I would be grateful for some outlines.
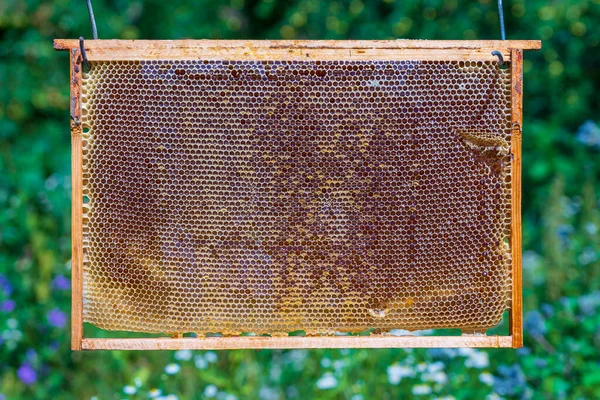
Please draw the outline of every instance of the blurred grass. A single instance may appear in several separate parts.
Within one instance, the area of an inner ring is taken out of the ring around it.
[[[70,291],[60,289],[55,277],[70,274],[70,147],[68,109],[68,56],[52,50],[52,38],[91,37],[85,2],[26,0],[0,1],[0,361],[0,399],[56,398],[60,399],[167,398],[289,398],[360,399],[409,397],[575,399],[600,398],[600,317],[600,215],[599,210],[600,142],[599,113],[600,49],[600,0],[564,1],[521,0],[505,2],[506,26],[509,39],[543,39],[543,50],[525,54],[523,164],[525,348],[521,350],[366,350],[174,352],[116,352],[72,353],[69,349],[68,326],[60,326],[51,310],[69,313]],[[494,39],[499,37],[496,1],[327,1],[306,0],[158,1],[95,0],[94,4],[100,38],[151,39],[209,38],[302,39]]]

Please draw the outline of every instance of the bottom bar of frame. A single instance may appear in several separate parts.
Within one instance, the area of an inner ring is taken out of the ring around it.
[[[302,337],[297,336],[293,337],[223,337],[201,338],[168,338],[112,339],[88,338],[82,340],[82,350],[177,350],[181,349],[200,350],[255,349],[301,349],[324,348],[445,348],[468,347],[510,348],[513,344],[512,336],[370,336]]]

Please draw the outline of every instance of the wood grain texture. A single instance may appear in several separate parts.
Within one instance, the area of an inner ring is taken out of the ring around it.
[[[512,270],[512,296],[510,320],[510,329],[513,340],[512,347],[518,348],[523,346],[522,307],[522,242],[521,209],[521,154],[522,132],[522,109],[523,75],[522,67],[523,55],[522,50],[511,49],[511,77],[512,99],[512,139],[511,143],[512,149],[512,178],[511,185],[512,189],[511,232]]]
[[[83,328],[83,275],[82,271],[83,265],[82,222],[82,139],[81,108],[81,81],[82,75],[79,50],[74,48],[70,53],[70,111],[72,158],[72,272],[72,305],[71,328],[71,346],[73,350],[82,350]]]
[[[508,336],[379,336],[296,337],[224,337],[202,338],[154,338],[132,339],[83,339],[83,350],[177,350],[181,349],[200,350],[254,349],[305,349],[328,348],[442,348],[469,347],[490,347],[495,348],[512,346],[512,338]]]
[[[506,61],[510,60],[510,48],[527,49],[540,49],[541,41],[437,41],[415,40],[361,41],[296,41],[240,40],[165,40],[159,41],[137,40],[89,40],[84,43],[89,61],[175,59],[180,60],[356,60],[470,60],[493,61],[498,59],[490,53],[495,50],[501,51]],[[55,39],[53,47],[57,50],[66,50],[80,47],[77,39]]]

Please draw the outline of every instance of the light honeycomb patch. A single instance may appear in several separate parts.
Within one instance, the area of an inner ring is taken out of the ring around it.
[[[280,334],[303,329],[308,335],[369,330],[453,328],[479,332],[499,323],[511,296],[511,261],[508,240],[510,229],[510,74],[492,62],[344,61],[144,61],[136,62],[94,62],[82,86],[83,119],[84,267],[84,320],[104,329],[173,333]]]

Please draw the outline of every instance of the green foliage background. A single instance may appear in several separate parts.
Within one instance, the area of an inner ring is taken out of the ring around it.
[[[70,274],[70,144],[68,106],[68,56],[52,49],[52,38],[91,37],[84,1],[1,0],[0,9],[0,399],[29,399],[210,398],[225,399],[266,398],[382,399],[403,398],[482,398],[585,399],[600,398],[600,217],[598,197],[600,190],[600,106],[600,1],[506,0],[506,26],[509,39],[543,39],[543,50],[525,54],[523,190],[524,222],[525,349],[519,350],[359,350],[183,352],[114,352],[76,353],[69,351],[69,328],[56,321],[56,315],[68,314],[70,291],[61,289],[57,279]],[[95,0],[94,5],[101,38],[146,39],[212,38],[305,39],[496,39],[499,35],[496,1],[291,0],[169,1]]]

